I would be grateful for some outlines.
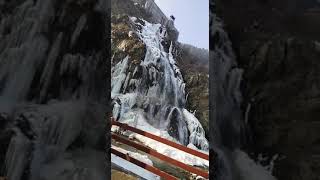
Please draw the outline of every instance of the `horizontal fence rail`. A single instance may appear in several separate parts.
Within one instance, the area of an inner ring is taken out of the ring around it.
[[[147,132],[130,126],[126,124],[115,121],[112,117],[112,125],[114,125],[118,126],[122,128],[133,132],[144,136],[162,143],[180,150],[193,155],[201,158],[207,160],[209,160],[209,155],[201,152],[184,146],[171,141],[155,135]]]
[[[161,160],[176,166],[180,168],[190,172],[201,176],[205,178],[207,178],[209,177],[209,173],[205,171],[194,167],[183,163],[181,162],[159,153],[156,151],[150,148],[140,144],[134,142],[126,139],[117,135],[113,133],[112,134],[112,139],[135,148],[146,153],[155,157]]]
[[[158,169],[145,163],[138,160],[129,156],[129,155],[123,153],[118,151],[113,148],[111,148],[111,153],[134,164],[151,172],[157,175],[166,180],[177,180],[177,178]]]

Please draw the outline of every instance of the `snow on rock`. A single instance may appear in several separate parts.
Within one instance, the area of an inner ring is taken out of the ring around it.
[[[139,153],[128,151],[118,147],[112,145],[112,148],[122,153],[129,155],[129,156],[142,162],[151,166],[153,166],[153,164],[151,160],[149,159],[147,155],[143,155]]]
[[[205,137],[205,133],[202,127],[202,126],[196,117],[191,113],[185,109],[183,109],[183,114],[187,122],[189,131],[190,133],[189,141],[191,142],[198,147],[202,147],[199,149],[207,150],[209,149],[209,145],[208,142]]]
[[[238,170],[241,177],[241,179],[248,180],[276,180],[276,178],[272,176],[270,172],[260,165],[256,163],[244,152],[240,150],[235,150],[233,153],[235,164]]]
[[[259,155],[258,153],[257,162],[258,163],[271,173],[273,172],[274,166],[275,161],[279,158],[279,154],[277,154],[273,155],[270,159],[266,156],[264,156],[260,153]],[[268,164],[264,165],[263,165],[267,160]]]

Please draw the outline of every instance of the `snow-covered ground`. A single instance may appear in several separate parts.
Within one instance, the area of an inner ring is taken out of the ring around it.
[[[202,166],[209,167],[209,161],[184,152],[182,151],[154,140],[138,134],[129,132],[127,131],[128,132],[123,132],[124,134],[141,142],[147,146],[153,149],[162,154],[189,165],[198,166]],[[143,116],[142,113],[137,112],[133,112],[128,114],[128,116],[135,117],[133,118],[125,118],[127,119],[121,122],[135,127],[142,130],[153,134],[167,139],[177,143],[180,143],[170,136],[167,131],[157,129],[153,127],[149,124],[148,123]],[[204,153],[208,154],[208,152],[197,149],[194,145],[190,144],[187,147],[195,149]],[[116,126],[112,126],[112,131],[115,132],[119,130],[120,129]],[[136,117],[140,121],[135,121]]]
[[[136,165],[119,157],[115,155],[111,154],[111,162],[116,165],[139,176],[140,177],[149,180],[160,180],[160,177],[147,170]],[[138,160],[152,166],[153,164],[151,160],[145,155],[141,155],[141,154],[125,150],[121,148],[114,146],[111,147],[125,154],[128,154],[129,156]]]

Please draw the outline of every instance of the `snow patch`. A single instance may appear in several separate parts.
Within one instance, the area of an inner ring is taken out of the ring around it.
[[[112,146],[112,148],[124,154],[126,154],[133,158],[134,158],[142,162],[151,166],[153,166],[153,164],[151,160],[149,159],[147,155],[142,155],[142,154],[129,151],[123,149],[115,146]]]
[[[150,180],[160,180],[160,177],[138,166],[123,159],[115,155],[111,154],[111,162],[116,165],[139,176],[145,179]]]
[[[188,164],[192,166],[202,166],[209,167],[209,161],[196,157],[193,155],[184,152],[172,147],[159,142],[141,135],[134,133],[132,133],[127,131],[125,132],[121,132],[125,135],[130,136],[130,138],[132,138],[136,139],[144,144],[149,147],[155,150],[161,154],[165,155],[181,162]],[[148,123],[143,116],[143,114],[138,112],[133,112],[128,114],[126,119],[122,122],[134,127],[161,137],[167,139],[176,143],[179,143],[164,130],[160,130],[155,128]],[[187,147],[191,147],[196,150],[200,151],[198,148],[192,144],[190,143]],[[117,126],[112,126],[112,131],[115,132],[119,130]],[[201,151],[202,152],[208,154],[208,152],[206,151]]]
[[[260,165],[256,163],[244,152],[240,150],[235,150],[233,154],[236,167],[238,168],[239,173],[241,177],[241,179],[250,180],[276,180],[276,178],[272,176],[270,172]]]

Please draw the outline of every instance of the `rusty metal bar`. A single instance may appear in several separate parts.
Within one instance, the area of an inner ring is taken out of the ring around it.
[[[129,156],[129,155],[123,153],[118,151],[113,148],[111,148],[111,153],[112,153],[134,164],[151,172],[157,175],[166,180],[177,180],[177,178],[158,169],[145,163],[138,160]]]
[[[173,142],[155,135],[144,131],[130,126],[126,124],[121,123],[113,120],[113,117],[112,119],[112,125],[115,125],[127,130],[134,132],[152,139],[158,141],[162,143],[170,146],[185,152],[196,156],[206,160],[209,160],[209,155],[206,154],[190,148],[188,148],[184,146]]]
[[[115,140],[133,147],[144,152],[149,154],[159,159],[171,164],[179,167],[185,170],[190,172],[201,176],[205,178],[209,178],[209,173],[205,171],[198,169],[188,165],[176,160],[161,154],[154,150],[150,148],[131,141],[112,133],[112,138]]]

